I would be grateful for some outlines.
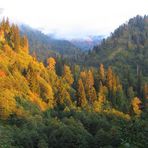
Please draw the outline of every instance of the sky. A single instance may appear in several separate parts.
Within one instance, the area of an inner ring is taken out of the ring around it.
[[[127,22],[131,18],[137,15],[148,15],[148,0],[0,0],[0,17],[9,17],[10,20],[16,23],[23,23],[32,27],[40,30],[46,33],[54,34],[58,37],[67,38],[82,38],[86,37],[90,35],[94,36],[95,35],[103,35],[107,36],[112,32],[120,25]]]

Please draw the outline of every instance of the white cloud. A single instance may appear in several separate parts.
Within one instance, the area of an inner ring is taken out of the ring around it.
[[[84,36],[88,34],[108,34],[121,24],[128,20],[130,18],[138,14],[142,15],[147,14],[148,2],[147,0],[0,0],[1,6],[5,10],[3,13],[4,16],[8,16],[10,19],[28,24],[33,27],[38,28],[43,28],[47,32],[57,32],[59,35],[69,37],[75,37]]]

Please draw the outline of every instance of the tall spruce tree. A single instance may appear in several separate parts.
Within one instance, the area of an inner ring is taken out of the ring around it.
[[[77,85],[77,95],[76,93],[77,101],[77,106],[82,107],[86,107],[87,103],[87,101],[84,87],[83,83],[81,79],[79,79]]]
[[[20,50],[20,35],[18,26],[13,24],[11,28],[11,29],[13,33],[13,35],[14,47],[13,47],[16,52],[19,52]]]

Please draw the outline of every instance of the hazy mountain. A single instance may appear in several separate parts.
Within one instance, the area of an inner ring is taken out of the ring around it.
[[[29,42],[30,48],[30,52],[33,53],[35,51],[39,59],[43,59],[42,60],[50,56],[61,55],[65,57],[69,57],[77,55],[80,51],[81,50],[70,42],[66,40],[62,39],[56,39],[52,36],[46,35],[43,33],[35,29],[31,28],[30,27],[25,25],[21,25],[20,28],[21,34],[23,34],[27,35]]]
[[[105,36],[89,36],[86,38],[80,39],[82,38],[78,39],[73,39],[69,41],[77,47],[84,51],[86,51],[90,50],[96,45],[100,44],[102,40],[104,37]]]

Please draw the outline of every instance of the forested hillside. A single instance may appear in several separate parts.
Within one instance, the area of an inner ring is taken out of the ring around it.
[[[140,16],[136,16],[128,21],[128,23],[122,25],[114,31],[115,32],[111,34],[111,36],[104,40],[103,40],[101,45],[95,47],[88,57],[88,65],[98,66],[96,65],[100,64],[100,62],[105,64],[106,66],[110,65],[114,67],[114,69],[118,71],[120,73],[125,73],[124,69],[125,71],[129,70],[132,74],[134,76],[138,74],[136,73],[141,73],[146,80],[147,82],[148,80],[148,30],[148,16],[144,16],[144,17]]]
[[[54,37],[46,35],[41,32],[37,30],[24,25],[21,25],[20,27],[20,31],[22,35],[26,35],[29,41],[30,51],[33,55],[35,52],[38,59],[43,61],[44,60],[50,56],[56,57],[61,55],[62,57],[70,59],[72,57],[77,57],[81,52],[81,50],[70,42],[66,40],[60,39],[55,39]]]
[[[134,80],[138,83],[127,85],[127,89],[122,83],[123,80],[119,78],[118,73],[113,70],[111,66],[100,64],[95,68],[87,68],[74,64],[73,65],[60,63],[61,65],[52,57],[49,57],[44,64],[38,61],[36,57],[29,55],[29,46],[27,36],[21,36],[17,25],[14,24],[10,25],[8,20],[4,19],[0,25],[0,140],[0,147],[5,148],[50,148],[96,148],[101,147],[105,148],[128,147],[146,148],[148,144],[148,93],[148,83],[141,83],[141,78],[138,74],[138,79]],[[99,53],[99,46],[94,52]],[[145,46],[143,46],[142,51],[145,52]]]

